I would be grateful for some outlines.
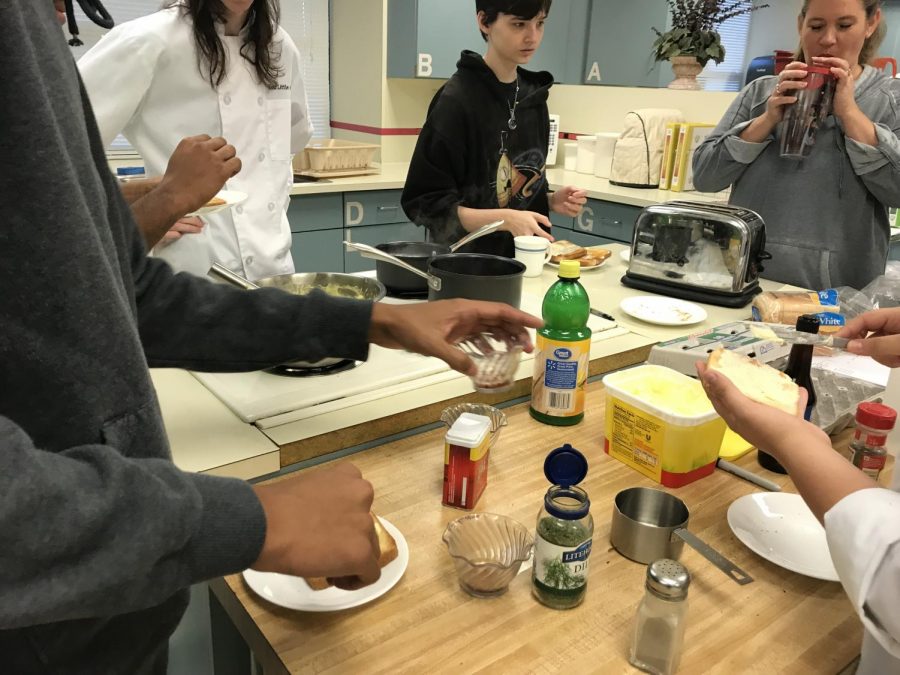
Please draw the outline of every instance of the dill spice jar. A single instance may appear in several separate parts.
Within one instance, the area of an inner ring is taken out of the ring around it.
[[[544,463],[544,474],[553,485],[548,490],[537,519],[532,580],[532,594],[543,604],[554,609],[565,609],[575,607],[583,601],[586,590],[593,531],[593,522],[590,512],[590,501],[586,491],[576,486],[586,477],[588,466],[586,458],[577,450],[567,444],[550,452]]]

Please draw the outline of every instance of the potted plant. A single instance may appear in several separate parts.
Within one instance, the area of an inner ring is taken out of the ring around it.
[[[674,89],[700,89],[696,78],[710,60],[718,64],[724,60],[725,50],[716,27],[728,19],[769,6],[765,4],[748,5],[746,0],[667,0],[672,18],[672,28],[664,33],[652,26],[657,38],[652,47],[655,61],[669,61],[677,78],[667,86]]]

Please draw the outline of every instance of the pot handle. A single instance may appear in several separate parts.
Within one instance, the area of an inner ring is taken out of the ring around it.
[[[744,585],[753,582],[753,578],[736,565],[685,528],[676,528],[673,532],[673,536],[677,536],[719,569],[740,585]]]
[[[426,279],[429,287],[438,292],[441,290],[441,279],[435,276],[430,275],[398,258],[376,248],[372,246],[348,241],[343,242],[347,249],[360,253],[363,257],[383,261],[400,267],[416,275]]]
[[[238,274],[235,273],[218,263],[214,262],[208,272],[208,276],[219,279],[239,288],[247,290],[252,290],[259,289],[260,286]]]
[[[483,226],[477,230],[468,234],[460,240],[449,247],[451,252],[454,252],[458,249],[474,240],[492,233],[498,230],[500,226],[504,224],[503,219]]]

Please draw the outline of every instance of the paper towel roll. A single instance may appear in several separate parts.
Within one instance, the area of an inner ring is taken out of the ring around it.
[[[595,160],[595,150],[596,136],[592,135],[582,135],[577,137],[577,156],[576,171],[580,173],[592,174]]]
[[[609,178],[614,150],[619,134],[610,132],[602,132],[595,135],[596,140],[595,142],[593,174],[598,177],[605,178]]]
[[[568,142],[560,143],[560,148],[563,153],[564,169],[567,171],[575,171],[577,164],[577,142]]]

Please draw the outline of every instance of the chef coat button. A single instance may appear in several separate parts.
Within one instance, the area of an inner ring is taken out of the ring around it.
[[[264,100],[262,96],[258,97],[258,104],[259,106],[263,106],[264,102]]]
[[[254,259],[252,256],[248,256],[245,260],[245,265],[249,266],[253,264]]]
[[[275,203],[274,202],[270,202],[269,201],[268,206],[269,211],[274,211],[275,207]]]
[[[242,214],[243,212],[243,206],[241,205],[239,205],[235,207],[235,210],[238,214]]]
[[[225,94],[223,98],[223,103],[226,105],[230,105],[231,101],[231,98],[229,94]]]
[[[260,152],[258,156],[258,160],[261,162],[263,162],[265,160],[265,156],[266,157],[264,152]]]

